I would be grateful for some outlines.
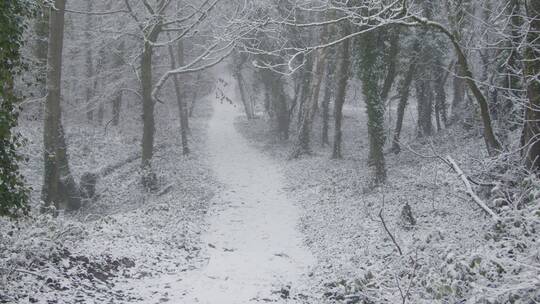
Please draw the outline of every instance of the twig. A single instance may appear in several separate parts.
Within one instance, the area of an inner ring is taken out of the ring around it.
[[[418,256],[418,250],[416,250],[415,253],[415,258],[413,261],[413,271],[411,277],[409,281],[409,284],[405,293],[405,298],[403,298],[403,303],[401,304],[406,304],[406,300],[407,300],[410,294],[410,291],[412,287],[413,279],[414,279],[416,275]],[[412,260],[412,257],[411,258]]]
[[[413,273],[409,272],[410,278],[407,288],[404,292],[400,284],[400,282],[396,275],[394,275],[394,279],[395,279],[398,290],[399,290],[400,296],[402,299],[402,304],[406,304],[407,301],[410,295],[410,291],[412,287],[413,283],[413,281],[416,275],[418,256],[418,250],[416,250],[415,253],[415,258],[414,260],[411,256],[410,259],[411,259],[413,263],[412,268],[413,266],[412,272]]]
[[[394,279],[395,279],[398,290],[399,290],[400,296],[402,299],[402,304],[406,304],[407,297],[405,296],[407,295],[404,295],[402,288],[401,288],[399,280],[396,275],[394,275]]]
[[[32,275],[36,276],[40,278],[43,277],[42,275],[35,272],[30,271],[22,269],[16,269],[14,268],[10,270],[11,269],[5,268],[0,268],[0,269],[7,270],[11,272],[15,271],[16,272]]]
[[[391,232],[389,230],[385,222],[383,215],[384,204],[385,202],[383,196],[383,204],[381,209],[378,215],[382,222],[384,228],[387,233],[390,237],[392,241],[396,247],[398,251],[400,256],[404,255],[403,254],[401,249],[395,238]]]
[[[174,186],[174,184],[170,184],[168,185],[162,189],[158,194],[157,192],[157,196],[162,196],[168,193]]]

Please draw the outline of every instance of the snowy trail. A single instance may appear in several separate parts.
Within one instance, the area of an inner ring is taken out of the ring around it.
[[[199,269],[187,268],[180,272],[172,271],[158,276],[117,282],[116,289],[120,291],[129,291],[139,303],[212,304],[288,303],[292,304],[313,303],[304,299],[307,288],[307,276],[316,260],[303,244],[303,237],[297,226],[300,213],[295,203],[289,200],[283,188],[283,177],[277,164],[261,152],[251,147],[247,140],[234,128],[234,121],[241,113],[240,108],[215,98],[214,105],[214,114],[209,124],[208,145],[211,166],[216,176],[224,186],[223,190],[214,197],[208,215],[208,228],[201,238],[203,251],[198,258],[203,266]],[[226,82],[219,82],[218,86],[229,99],[238,100],[236,84],[228,72],[223,69],[216,72]]]
[[[184,284],[191,285],[183,298],[182,303],[229,304],[254,303],[271,301],[275,303],[296,303],[291,299],[285,299],[286,293],[279,292],[288,285],[292,286],[292,295],[309,270],[309,266],[313,263],[313,257],[302,243],[302,237],[296,226],[298,221],[298,209],[287,197],[283,191],[282,176],[277,169],[277,165],[260,152],[249,146],[248,142],[236,131],[233,124],[235,117],[241,114],[229,103],[216,101],[215,112],[209,126],[209,146],[213,167],[217,176],[226,187],[222,193],[216,197],[214,206],[210,213],[210,229],[203,237],[203,243],[208,245],[209,263],[193,277],[185,278]],[[229,76],[225,76],[226,86],[220,85],[225,95],[234,100],[237,96],[234,83]]]

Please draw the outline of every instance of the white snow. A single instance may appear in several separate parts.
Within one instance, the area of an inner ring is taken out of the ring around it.
[[[294,202],[288,199],[284,190],[283,177],[276,162],[250,145],[235,129],[234,120],[240,114],[238,107],[216,97],[214,115],[209,124],[208,145],[212,167],[217,178],[224,186],[222,192],[215,197],[208,218],[209,228],[202,237],[203,246],[206,251],[206,264],[200,269],[153,279],[156,285],[162,284],[170,286],[168,298],[172,303],[237,304],[271,301],[275,303],[297,303],[294,298],[309,272],[310,266],[314,264],[314,257],[303,244],[303,238],[297,227],[300,215],[300,209]],[[227,71],[219,69],[219,73],[226,82],[220,82],[219,86],[223,93],[232,100],[239,100],[234,82]],[[286,295],[289,290],[291,299]]]

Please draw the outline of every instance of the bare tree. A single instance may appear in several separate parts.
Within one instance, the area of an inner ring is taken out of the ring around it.
[[[90,13],[85,16],[85,35],[86,43],[85,41],[86,57],[85,67],[86,69],[86,90],[85,94],[86,102],[86,115],[88,121],[93,121],[94,117],[93,91],[94,85],[95,83],[93,79],[94,75],[93,53],[91,32],[93,24],[92,21],[93,17]],[[92,12],[93,8],[93,1],[87,1],[87,6],[86,8],[88,12]]]
[[[529,23],[527,37],[527,45],[525,53],[525,67],[524,71],[527,89],[528,104],[526,110],[522,142],[525,148],[524,153],[527,167],[538,172],[540,168],[540,142],[539,138],[540,134],[540,82],[539,78],[540,74],[540,45],[540,2],[533,0],[527,0],[527,14]]]
[[[78,188],[71,174],[68,159],[64,133],[62,125],[61,101],[62,73],[62,61],[64,30],[64,22],[65,0],[55,0],[55,9],[51,11],[49,19],[49,42],[48,53],[47,96],[45,104],[44,135],[44,179],[42,191],[42,199],[48,207],[52,205],[59,209],[76,209],[80,207],[80,196],[78,192]]]
[[[384,118],[385,108],[380,95],[380,79],[382,78],[380,66],[380,36],[377,31],[374,31],[363,34],[357,42],[361,51],[358,69],[359,77],[362,82],[362,92],[366,106],[366,110],[368,118],[367,124],[369,141],[369,162],[374,168],[374,184],[380,184],[386,182],[386,168],[383,150],[385,141],[384,122]]]
[[[240,98],[244,107],[247,119],[251,120],[255,118],[253,106],[250,99],[248,95],[246,82],[244,79],[242,71],[247,60],[248,59],[247,54],[244,54],[237,52],[233,56],[233,64],[234,62],[233,71],[233,76],[236,80],[237,84],[240,94]]]
[[[188,139],[188,133],[189,129],[188,118],[187,106],[185,100],[185,94],[183,90],[184,86],[179,75],[173,75],[173,82],[175,93],[177,98],[177,102],[179,111],[180,127],[181,138],[183,155],[187,155],[190,153]],[[177,45],[176,49],[177,51],[177,55],[175,55],[174,48],[171,44],[168,48],[171,66],[171,69],[175,69],[179,66],[184,66],[184,46],[182,41],[180,40]],[[178,58],[178,63],[176,62],[176,58]]]
[[[404,115],[408,102],[411,88],[411,84],[415,75],[416,71],[416,59],[415,55],[413,55],[403,79],[400,83],[398,90],[399,97],[399,101],[397,111],[397,117],[396,124],[394,132],[392,146],[391,151],[396,154],[400,152],[400,138],[403,126]],[[417,49],[419,43],[417,40],[413,49]]]
[[[118,126],[120,122],[120,118],[122,105],[122,101],[123,95],[122,91],[117,89],[114,94],[112,102],[112,126]],[[119,42],[118,46],[117,53],[113,53],[111,58],[112,64],[113,69],[119,69],[123,66],[124,62],[123,63],[122,56],[124,52],[125,46],[124,40]],[[115,81],[121,81],[120,75],[115,77]]]
[[[350,75],[350,66],[351,62],[350,57],[350,41],[348,38],[340,45],[339,50],[338,60],[336,75],[337,84],[335,101],[334,104],[334,137],[332,155],[332,159],[337,159],[342,158],[342,131],[343,109],[343,104],[344,106],[347,90],[347,86]],[[351,30],[349,25],[343,25],[342,30],[342,34],[346,36],[350,34]]]
[[[310,145],[312,128],[317,108],[319,97],[322,80],[325,73],[327,53],[327,49],[322,49],[317,51],[315,57],[311,73],[311,80],[308,87],[306,84],[307,90],[303,96],[303,104],[300,108],[299,125],[297,135],[293,149],[290,155],[291,158],[297,158],[302,155],[311,153],[311,149]],[[329,39],[329,28],[325,26],[320,38],[323,44]]]

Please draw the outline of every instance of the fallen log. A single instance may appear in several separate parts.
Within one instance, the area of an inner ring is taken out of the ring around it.
[[[125,159],[120,161],[113,164],[108,165],[93,172],[85,172],[81,177],[79,185],[79,191],[81,198],[86,200],[90,200],[94,198],[96,194],[96,187],[100,177],[104,177],[110,174],[126,165],[135,161],[141,158],[141,152],[136,154],[132,155]],[[161,149],[167,146],[166,144],[161,144],[157,146],[156,145],[155,149]]]
[[[107,166],[100,169],[96,172],[94,172],[95,175],[99,177],[103,177],[108,175],[122,167],[128,164],[141,158],[141,153],[137,153],[137,154],[132,155],[125,159],[116,163]],[[166,144],[161,144],[154,147],[155,150],[161,149],[167,146]]]

